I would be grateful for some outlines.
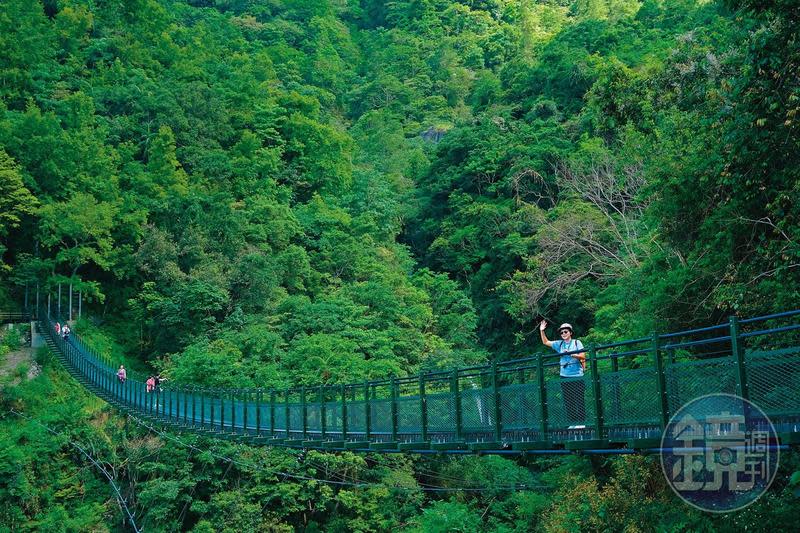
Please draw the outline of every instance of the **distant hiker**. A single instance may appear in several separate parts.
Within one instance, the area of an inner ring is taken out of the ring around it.
[[[156,391],[156,392],[160,392],[161,388],[161,384],[166,381],[167,381],[167,378],[165,378],[157,374],[154,378],[154,387]]]
[[[146,381],[146,392],[149,393],[153,392],[155,388],[156,384],[154,376],[150,376]]]
[[[62,326],[61,330],[61,334],[64,341],[68,341],[71,331],[70,327],[66,324]]]
[[[561,387],[568,420],[573,424],[578,423],[583,424],[585,420],[585,385],[583,379],[586,358],[585,353],[579,351],[585,349],[580,340],[572,339],[573,331],[572,326],[568,323],[562,324],[558,330],[561,340],[549,341],[545,333],[547,323],[544,319],[539,326],[542,343],[552,348],[560,354],[568,354],[560,356],[560,367]],[[571,425],[568,429],[584,429],[585,425]]]
[[[55,327],[55,329],[56,335],[60,336],[61,334],[61,326],[59,322],[56,322]]]
[[[121,383],[125,383],[127,377],[126,372],[126,368],[125,370],[124,365],[120,365],[116,375],[117,375],[118,379]]]

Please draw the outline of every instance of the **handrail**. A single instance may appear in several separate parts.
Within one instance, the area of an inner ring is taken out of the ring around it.
[[[501,367],[536,361],[539,357],[546,359],[554,359],[569,355],[573,355],[587,352],[589,348],[585,347],[581,349],[559,353],[540,353],[535,356],[496,362]],[[675,338],[692,334],[706,332],[729,327],[728,323],[658,335],[659,339]],[[474,370],[489,371],[490,365],[486,364],[447,370],[422,372],[427,377],[440,376],[444,379],[456,370],[459,374]],[[663,345],[663,348],[674,348],[689,347],[709,343],[722,342],[731,338],[727,336],[719,336],[714,338]],[[760,321],[784,317],[794,316],[800,314],[800,310],[794,310],[785,312],[739,320],[739,324],[748,324]],[[762,330],[741,334],[741,339],[756,336],[799,329],[799,325]],[[651,338],[639,338],[607,344],[596,345],[595,350],[599,351],[616,347],[647,342]],[[597,357],[598,360],[637,354],[646,353],[648,349],[640,349],[621,353],[605,354]],[[375,380],[369,380],[370,386],[385,386],[390,384],[391,378]],[[395,379],[411,383],[419,378],[419,374],[399,377]],[[311,385],[308,387],[338,387],[343,384],[329,383],[327,384]],[[344,383],[344,387],[355,387],[362,386],[363,382]],[[86,346],[79,335],[72,333],[74,337],[80,340]],[[293,387],[289,389],[299,392],[299,387]]]
[[[740,324],[746,324],[761,321],[771,320],[771,319],[788,317],[793,316],[800,314],[800,309],[796,310],[788,311],[767,315],[740,320]]]
[[[706,392],[734,392],[744,397],[767,398],[776,416],[800,416],[800,404],[777,404],[768,377],[753,381],[749,374],[772,369],[761,358],[752,369],[745,342],[755,337],[800,329],[800,324],[740,333],[741,320],[730,319],[728,335],[668,344],[660,341],[690,334],[721,329],[721,325],[604,346],[619,347],[648,342],[648,346],[622,352],[599,354],[604,347],[589,345],[573,352],[548,354],[502,362],[350,384],[322,384],[276,390],[211,388],[169,383],[154,393],[146,393],[144,382],[131,375],[127,383],[119,383],[110,360],[97,354],[76,334],[67,342],[55,335],[52,319],[40,312],[39,323],[69,370],[95,392],[122,408],[175,425],[228,434],[236,433],[291,446],[321,446],[321,441],[344,448],[349,440],[363,448],[396,450],[400,442],[440,446],[460,450],[468,442],[481,450],[498,450],[511,441],[525,449],[525,442],[589,439],[595,444],[597,439],[622,438],[632,426],[637,434],[658,435],[675,408],[675,402],[690,400],[679,380],[696,379]],[[558,377],[559,358],[574,353],[587,353],[586,374],[565,380]],[[571,393],[564,387],[571,383],[583,383],[579,413],[568,405]],[[645,354],[649,359],[637,359],[636,369],[619,368],[621,357]],[[711,353],[692,349],[713,344],[724,345]],[[777,364],[786,364],[785,357],[800,359],[800,353],[789,351]],[[787,312],[779,317],[798,316],[800,312]],[[685,364],[693,352],[698,358]],[[772,350],[784,349],[788,346],[772,346]]]
[[[759,330],[742,334],[741,337],[746,338],[763,335],[771,335],[776,333],[780,333],[800,329],[800,325],[793,325],[791,326],[786,326],[778,328],[774,328],[765,330]]]
[[[9,321],[28,322],[31,320],[32,316],[30,312],[18,312],[0,311],[0,323],[4,323]]]
[[[701,328],[692,329],[684,331],[673,333],[669,333],[658,336],[663,339],[672,338],[689,335],[697,333],[712,331],[719,329],[724,329],[728,327],[728,324],[720,324]]]

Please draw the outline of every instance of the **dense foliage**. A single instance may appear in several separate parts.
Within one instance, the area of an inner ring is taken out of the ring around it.
[[[534,326],[541,318],[574,323],[581,337],[602,341],[795,307],[800,298],[800,52],[798,11],[791,0],[398,0],[126,0],[5,0],[0,9],[0,308],[70,285],[81,293],[85,320],[78,328],[99,348],[136,369],[158,368],[179,384],[279,387],[292,383],[343,382],[527,354],[539,346]],[[797,503],[788,475],[798,467],[791,460],[767,498],[727,522],[678,507],[652,460],[636,458],[591,461],[579,457],[521,464],[489,458],[428,462],[344,455],[305,457],[202,441],[203,453],[173,445],[73,390],[65,377],[45,362],[46,373],[29,383],[4,389],[0,417],[0,529],[86,530],[122,527],[122,515],[103,477],[69,443],[80,440],[114,471],[148,529],[359,530],[479,531],[788,528]],[[511,482],[550,485],[548,491],[424,492],[425,485],[502,487]],[[291,476],[367,481],[367,487],[321,483]],[[9,412],[12,407],[57,429],[56,435]]]

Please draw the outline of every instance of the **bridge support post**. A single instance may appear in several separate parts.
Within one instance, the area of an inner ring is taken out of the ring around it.
[[[424,374],[420,373],[419,378],[419,396],[420,402],[421,424],[421,439],[424,443],[428,441],[428,417],[426,393],[425,380]]]
[[[214,429],[215,419],[215,399],[213,396],[209,396],[209,403],[210,411],[209,424],[210,428],[213,432]]]
[[[739,390],[739,395],[744,399],[749,401],[749,387],[746,369],[744,349],[741,342],[739,319],[735,316],[731,316],[729,319],[730,328],[731,348],[737,364],[737,379]]]
[[[459,386],[459,373],[458,369],[453,369],[451,376],[451,394],[453,394],[455,417],[455,441],[463,441],[463,416]]]
[[[184,426],[188,426],[188,410],[189,392],[188,394],[189,388],[187,387],[182,387],[181,391],[183,395],[183,422]]]
[[[347,406],[346,389],[345,385],[341,385],[341,396],[342,426],[341,424],[342,432],[342,440],[347,441],[348,426],[347,423]]]
[[[205,427],[206,423],[206,400],[205,389],[200,389],[200,427]]]
[[[276,393],[274,389],[270,389],[270,403],[269,407],[270,415],[270,436],[275,439],[275,413]]]
[[[370,392],[370,384],[367,380],[364,385],[365,416],[365,440],[369,441],[371,438],[371,415]]]
[[[666,385],[666,378],[663,357],[660,347],[660,341],[659,336],[655,331],[651,335],[651,346],[653,361],[655,369],[657,391],[659,403],[660,419],[660,425],[663,430],[669,422],[669,409]]]
[[[494,433],[494,438],[495,442],[500,443],[502,439],[501,401],[498,380],[498,373],[496,360],[493,359],[491,369],[491,385],[492,403],[494,415],[493,427]]]
[[[320,415],[320,419],[321,437],[324,441],[326,437],[326,416],[325,393],[325,388],[323,384],[319,388]]]
[[[539,389],[541,436],[539,440],[544,441],[548,440],[548,415],[547,400],[546,383],[544,369],[543,356],[540,352],[537,356],[537,376]]]
[[[308,440],[308,420],[307,399],[306,388],[304,385],[301,389],[301,408],[303,424],[302,427],[302,436],[303,440]]]
[[[285,435],[287,440],[290,439],[290,431],[291,427],[290,420],[290,406],[289,401],[290,395],[290,391],[288,388],[285,392],[284,404],[285,416]]]
[[[390,382],[390,393],[391,403],[390,407],[391,411],[391,426],[392,442],[398,442],[398,421],[398,388],[397,379],[392,375]]]
[[[620,390],[619,377],[617,374],[619,370],[619,357],[614,353],[611,358],[612,373],[613,375],[611,386],[612,386],[612,409],[614,413],[619,414],[621,411],[621,403]]]
[[[595,413],[595,430],[597,439],[604,439],[604,422],[600,380],[596,346],[592,343],[589,348],[589,356],[591,368],[591,377],[593,392],[593,397]]]
[[[224,393],[220,390],[220,431],[224,433],[225,411],[225,397]]]
[[[263,392],[261,388],[257,389],[255,398],[256,400],[256,435],[261,437],[261,406],[263,399]]]
[[[244,390],[241,398],[243,405],[243,421],[242,419],[243,434],[247,434],[249,418],[248,420],[248,405],[253,395],[253,390],[249,389]]]
[[[236,432],[237,410],[237,405],[242,399],[243,395],[247,392],[234,389],[230,395],[231,410],[230,425],[231,434]],[[243,426],[246,420],[242,420]]]

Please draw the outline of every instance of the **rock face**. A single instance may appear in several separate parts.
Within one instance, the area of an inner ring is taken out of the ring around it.
[[[41,375],[42,370],[41,366],[37,362],[33,361],[32,362],[27,374],[27,379],[30,380],[36,378],[40,373]]]
[[[420,134],[423,139],[430,142],[437,143],[440,141],[447,132],[447,129],[441,127],[431,126]]]

